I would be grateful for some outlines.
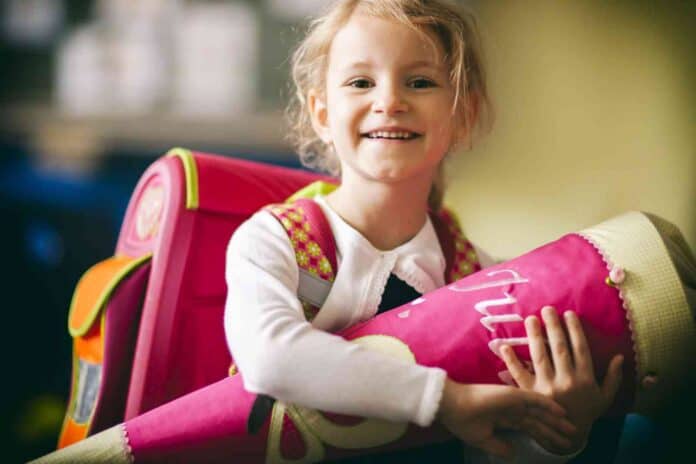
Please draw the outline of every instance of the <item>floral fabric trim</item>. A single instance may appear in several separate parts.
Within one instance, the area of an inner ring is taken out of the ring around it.
[[[266,208],[285,228],[294,251],[297,263],[299,268],[323,280],[333,282],[335,278],[335,271],[329,259],[319,245],[320,241],[312,227],[303,208],[293,203],[268,205]],[[311,322],[317,314],[320,308],[303,300],[303,307],[306,318]],[[299,296],[302,301],[302,295]]]

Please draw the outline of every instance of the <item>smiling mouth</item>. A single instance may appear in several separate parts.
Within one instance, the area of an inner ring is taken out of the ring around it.
[[[406,131],[374,131],[370,132],[361,134],[361,137],[376,140],[390,140],[405,141],[412,140],[416,138],[420,137],[420,134],[414,132]]]

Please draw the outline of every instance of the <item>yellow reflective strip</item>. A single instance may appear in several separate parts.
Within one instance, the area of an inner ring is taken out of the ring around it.
[[[167,152],[166,156],[177,156],[181,161],[184,169],[186,188],[186,208],[193,211],[199,207],[199,184],[196,163],[191,151],[183,148],[173,148]]]
[[[323,181],[316,181],[303,188],[296,192],[286,200],[286,203],[290,203],[298,199],[303,198],[312,198],[318,195],[326,195],[332,192],[337,189],[339,185]]]

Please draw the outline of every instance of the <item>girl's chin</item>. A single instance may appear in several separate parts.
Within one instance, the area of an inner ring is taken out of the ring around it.
[[[358,172],[363,179],[374,182],[378,182],[388,184],[394,184],[406,181],[415,181],[416,173],[407,166],[399,165],[391,166],[369,166],[358,170]],[[430,178],[430,173],[425,173],[423,174]]]

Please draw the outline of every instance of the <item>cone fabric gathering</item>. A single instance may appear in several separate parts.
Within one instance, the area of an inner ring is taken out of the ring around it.
[[[523,318],[538,314],[544,305],[578,312],[591,348],[596,374],[603,375],[613,354],[624,354],[623,382],[608,415],[635,412],[648,415],[659,413],[678,401],[673,394],[683,388],[696,354],[696,327],[693,313],[696,301],[696,262],[677,228],[657,216],[631,212],[559,239],[512,260],[490,267],[340,333],[344,338],[410,363],[441,367],[454,381],[472,383],[512,383],[500,355],[500,347],[510,344],[522,360],[530,360]],[[269,418],[258,433],[249,435],[246,426],[255,396],[243,389],[243,372],[178,399],[34,462],[181,462],[306,463],[417,446],[451,438],[437,425],[424,429],[411,424],[333,415],[277,401]]]

